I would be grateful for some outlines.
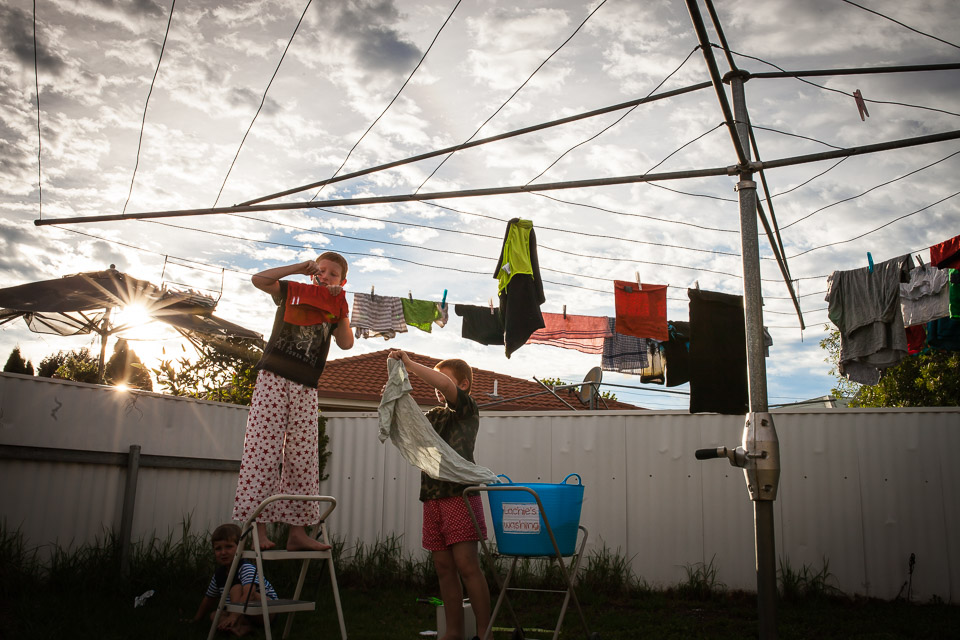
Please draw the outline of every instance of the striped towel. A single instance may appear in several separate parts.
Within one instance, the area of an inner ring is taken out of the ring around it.
[[[613,337],[607,317],[572,315],[568,314],[542,313],[545,327],[534,332],[527,341],[527,344],[542,344],[571,349],[590,354],[603,354],[604,339]]]
[[[408,332],[404,316],[401,298],[369,294],[355,293],[351,318],[351,324],[355,329],[355,337],[360,338],[382,337],[386,340],[393,338],[398,333]]]

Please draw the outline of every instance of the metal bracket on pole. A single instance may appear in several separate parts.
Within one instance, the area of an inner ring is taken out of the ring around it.
[[[765,500],[772,501],[776,499],[780,474],[780,462],[779,443],[771,413],[759,412],[747,414],[743,434],[742,448],[745,452],[744,475],[750,499],[754,501]]]

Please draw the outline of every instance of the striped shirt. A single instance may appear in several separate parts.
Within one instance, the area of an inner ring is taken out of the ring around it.
[[[259,592],[259,582],[257,576],[256,566],[248,561],[241,561],[231,586],[238,584],[242,585],[255,584]],[[228,567],[218,567],[207,588],[205,595],[212,598],[219,598],[222,594],[226,580],[226,576],[228,571]],[[278,599],[277,594],[270,582],[264,578],[265,587],[268,598],[274,600]]]

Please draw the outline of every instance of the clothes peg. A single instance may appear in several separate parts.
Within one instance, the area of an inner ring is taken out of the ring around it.
[[[494,313],[493,301],[491,297],[489,300],[489,306],[491,315],[495,314]]]
[[[923,268],[925,267],[922,257],[918,254],[916,257],[920,267]]]
[[[374,285],[371,285],[370,295],[373,296],[374,294]]]
[[[867,252],[868,266],[868,272],[872,274],[874,271],[874,263],[871,252]]]
[[[635,278],[637,283],[638,291],[642,291],[642,285],[640,279],[639,273],[635,271]]]
[[[441,304],[441,309],[444,309],[446,306],[447,289],[444,289]]]
[[[566,319],[566,305],[563,305],[563,319]]]
[[[408,290],[408,294],[409,300],[413,300],[412,291],[413,290]]]
[[[870,117],[866,107],[865,102],[860,90],[858,89],[853,92],[853,93],[858,111],[862,121],[865,121],[865,117]]]
[[[700,288],[699,281],[695,279],[694,284],[695,289],[699,290]]]

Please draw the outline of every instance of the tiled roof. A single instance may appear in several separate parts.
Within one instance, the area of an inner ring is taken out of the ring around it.
[[[370,353],[331,360],[326,363],[318,388],[321,408],[343,406],[338,400],[352,401],[353,408],[372,409],[379,404],[382,389],[387,379],[387,356],[391,350],[386,349]],[[570,410],[566,405],[550,393],[541,393],[545,389],[535,381],[522,379],[491,371],[475,368],[471,394],[483,410],[519,411]],[[412,396],[421,406],[434,406],[438,404],[433,388],[415,376],[411,376]],[[578,410],[586,408],[571,391],[559,390],[558,394]],[[407,352],[413,361],[432,368],[440,359]],[[617,401],[606,400],[606,409],[639,409],[640,407]],[[492,396],[495,380],[498,396]],[[486,403],[508,400],[485,407]],[[605,409],[601,402],[597,408]]]

